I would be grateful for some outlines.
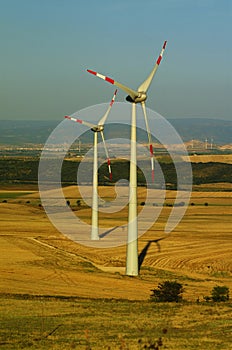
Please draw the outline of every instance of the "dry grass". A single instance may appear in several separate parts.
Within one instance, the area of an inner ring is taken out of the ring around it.
[[[163,348],[174,349],[229,349],[231,342],[231,324],[232,314],[231,303],[216,305],[204,303],[203,297],[209,294],[215,285],[226,285],[232,290],[231,230],[232,224],[231,210],[232,206],[231,192],[193,192],[191,201],[195,206],[189,206],[184,217],[171,235],[157,244],[150,243],[138,278],[125,277],[125,246],[107,249],[96,249],[83,246],[73,242],[63,236],[52,226],[43,210],[38,206],[39,198],[38,193],[25,194],[16,192],[8,197],[7,203],[0,203],[0,267],[1,271],[0,292],[1,301],[0,306],[0,346],[4,349],[78,349],[82,350],[125,349],[136,350],[141,349],[137,340],[141,339],[141,344],[148,344],[162,336]],[[183,296],[188,302],[181,304],[158,304],[149,302],[151,290],[164,280],[177,280],[183,284],[185,291]],[[143,250],[151,240],[165,236],[164,229],[167,218],[172,208],[164,207],[159,218],[152,228],[139,239],[139,253]],[[127,219],[127,208],[109,219],[116,224],[125,224]],[[79,195],[76,188],[65,188],[66,198],[70,198],[74,201]],[[101,197],[111,198],[115,196],[113,188],[100,188]],[[90,209],[82,209],[76,213],[88,221],[91,214]],[[176,192],[168,191],[166,197],[166,203],[172,203]],[[139,201],[144,200],[146,191],[143,187],[139,192]],[[100,216],[100,223],[104,226],[107,216]],[[164,335],[161,329],[167,329],[168,333]],[[196,303],[198,297],[201,303]]]
[[[189,159],[191,163],[199,163],[199,162],[203,163],[212,162],[216,162],[232,164],[232,154],[218,155],[208,154],[210,155],[197,155],[189,156]],[[183,160],[185,160],[188,158],[186,157],[182,157]]]
[[[5,295],[1,297],[0,310],[1,328],[0,326],[1,336],[0,345],[4,350],[27,349],[53,349],[58,350],[69,349],[88,350],[86,349],[99,350],[107,349],[118,350],[134,350],[145,349],[142,345],[151,344],[161,337],[163,345],[158,349],[192,349],[222,349],[229,350],[231,342],[231,322],[232,310],[229,304],[218,305],[206,304],[198,304],[152,303],[148,301],[133,302],[124,300],[100,300],[69,298],[51,297],[47,298],[43,297],[14,296],[11,298]],[[155,347],[146,347],[151,349]]]
[[[184,217],[171,235],[160,242],[159,248],[155,243],[151,243],[143,263],[140,277],[135,279],[124,276],[126,246],[107,249],[96,249],[83,246],[73,242],[61,235],[51,224],[42,209],[38,207],[38,192],[16,198],[0,204],[1,255],[0,260],[1,273],[0,290],[4,292],[74,295],[85,297],[92,297],[92,288],[94,284],[94,297],[138,299],[145,299],[149,298],[151,288],[159,281],[167,277],[175,278],[189,281],[186,290],[186,296],[190,301],[209,293],[212,287],[217,284],[225,284],[232,288],[231,232],[232,222],[231,209],[232,201],[230,192],[194,192],[190,201],[196,205],[189,207]],[[171,208],[164,207],[159,218],[150,230],[139,239],[139,253],[143,250],[149,241],[165,236],[164,231],[165,224]],[[115,225],[125,225],[127,218],[127,208],[120,213],[116,213],[113,219]],[[77,215],[88,221],[91,215],[90,209],[79,210]],[[101,196],[114,196],[114,188],[100,188]],[[78,196],[74,188],[64,188],[67,198]],[[107,222],[107,216],[112,222],[112,215],[103,213],[100,217],[100,223],[103,227]],[[166,201],[172,203],[176,193],[168,190]],[[144,198],[146,189],[142,188],[139,192],[139,199]],[[29,197],[31,204],[25,204]],[[203,205],[207,202],[208,206]]]

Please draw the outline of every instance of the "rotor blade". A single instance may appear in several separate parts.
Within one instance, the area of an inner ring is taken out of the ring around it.
[[[137,91],[130,88],[114,80],[113,79],[96,72],[91,70],[87,69],[88,72],[110,83],[117,86],[117,87],[121,89],[131,96],[132,99],[135,99],[139,95]]]
[[[148,89],[157,70],[162,59],[163,55],[167,42],[166,40],[163,45],[162,49],[158,58],[154,66],[154,67],[149,75],[145,81],[139,86],[138,91],[141,91],[146,92]]]
[[[96,127],[97,127],[97,125],[84,121],[80,119],[73,118],[69,116],[65,116],[65,118],[71,120],[75,122],[77,122],[81,124],[85,125],[91,128]]]
[[[112,179],[112,177],[111,164],[108,151],[107,149],[105,140],[103,131],[99,132],[101,133],[101,135],[104,147],[107,160],[107,162],[109,173],[109,177],[111,181]]]
[[[105,122],[107,118],[113,104],[115,100],[117,92],[117,89],[116,89],[113,96],[108,108],[105,114],[100,120],[98,123],[98,125],[104,125]]]
[[[152,178],[152,182],[154,182],[154,156],[152,142],[151,138],[151,134],[148,122],[146,111],[145,103],[143,102],[141,103],[144,115],[145,122],[148,136],[149,145],[150,155],[151,162]]]

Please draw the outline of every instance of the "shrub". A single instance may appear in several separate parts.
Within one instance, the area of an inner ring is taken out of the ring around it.
[[[211,292],[211,296],[205,296],[204,299],[207,302],[211,301],[216,302],[224,302],[229,300],[229,288],[226,286],[217,286],[213,288]]]
[[[217,286],[213,288],[211,293],[211,297],[214,302],[219,302],[223,301],[224,302],[229,300],[229,288],[226,286]]]
[[[153,294],[151,296],[152,301],[163,302],[174,302],[172,301],[178,302],[182,300],[182,294],[184,290],[182,284],[179,283],[175,281],[166,281],[162,283],[159,283],[158,288],[153,290],[152,291]]]

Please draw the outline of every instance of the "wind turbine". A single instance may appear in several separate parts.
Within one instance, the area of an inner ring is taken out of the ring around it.
[[[132,276],[138,276],[138,233],[137,210],[137,166],[136,143],[136,104],[141,103],[148,135],[151,161],[152,179],[154,179],[154,161],[153,148],[151,140],[151,135],[146,112],[145,102],[147,98],[147,91],[158,68],[163,56],[167,41],[165,41],[159,56],[152,70],[146,80],[139,86],[137,90],[134,90],[118,82],[113,79],[88,69],[87,71],[92,74],[116,86],[124,91],[129,95],[126,98],[127,101],[132,103],[131,130],[131,145],[130,168],[130,180],[129,191],[130,195],[129,200],[128,229],[127,247],[126,270],[126,274]]]
[[[91,240],[99,240],[98,217],[98,146],[97,148],[98,140],[98,133],[100,133],[104,147],[107,160],[109,175],[111,181],[112,175],[110,159],[106,145],[103,131],[105,122],[108,116],[115,99],[117,91],[116,89],[109,106],[105,114],[99,121],[97,125],[84,121],[80,119],[73,118],[69,116],[65,116],[65,118],[82,124],[89,127],[94,133],[94,144],[93,149],[94,149],[93,172],[93,177],[92,200],[92,214],[91,235]]]

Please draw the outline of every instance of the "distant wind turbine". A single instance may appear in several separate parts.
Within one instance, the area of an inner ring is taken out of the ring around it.
[[[213,148],[213,141],[214,141],[212,137],[211,139],[211,144],[210,145],[212,151]]]
[[[98,146],[97,148],[98,140],[98,133],[100,133],[104,147],[107,160],[109,175],[111,181],[112,178],[111,163],[106,145],[103,131],[105,122],[108,116],[115,99],[117,91],[116,89],[109,106],[105,114],[99,121],[97,125],[84,121],[80,119],[73,118],[69,116],[65,116],[65,118],[82,124],[89,127],[94,133],[94,145],[93,147],[94,151],[93,172],[93,178],[92,201],[92,215],[91,236],[91,240],[99,240],[98,214]]]
[[[90,73],[116,86],[124,91],[129,95],[126,98],[127,101],[132,103],[131,132],[131,145],[130,168],[130,182],[129,193],[130,193],[128,221],[127,255],[126,260],[126,275],[137,276],[138,274],[138,233],[137,210],[137,164],[136,141],[136,104],[141,103],[145,121],[150,147],[150,151],[152,175],[152,179],[154,179],[154,162],[153,147],[151,141],[151,135],[148,123],[145,104],[145,100],[147,99],[147,92],[154,76],[158,68],[163,56],[167,41],[165,41],[159,56],[152,70],[146,80],[141,84],[137,90],[134,90],[118,82],[113,79],[91,70],[86,70]]]

